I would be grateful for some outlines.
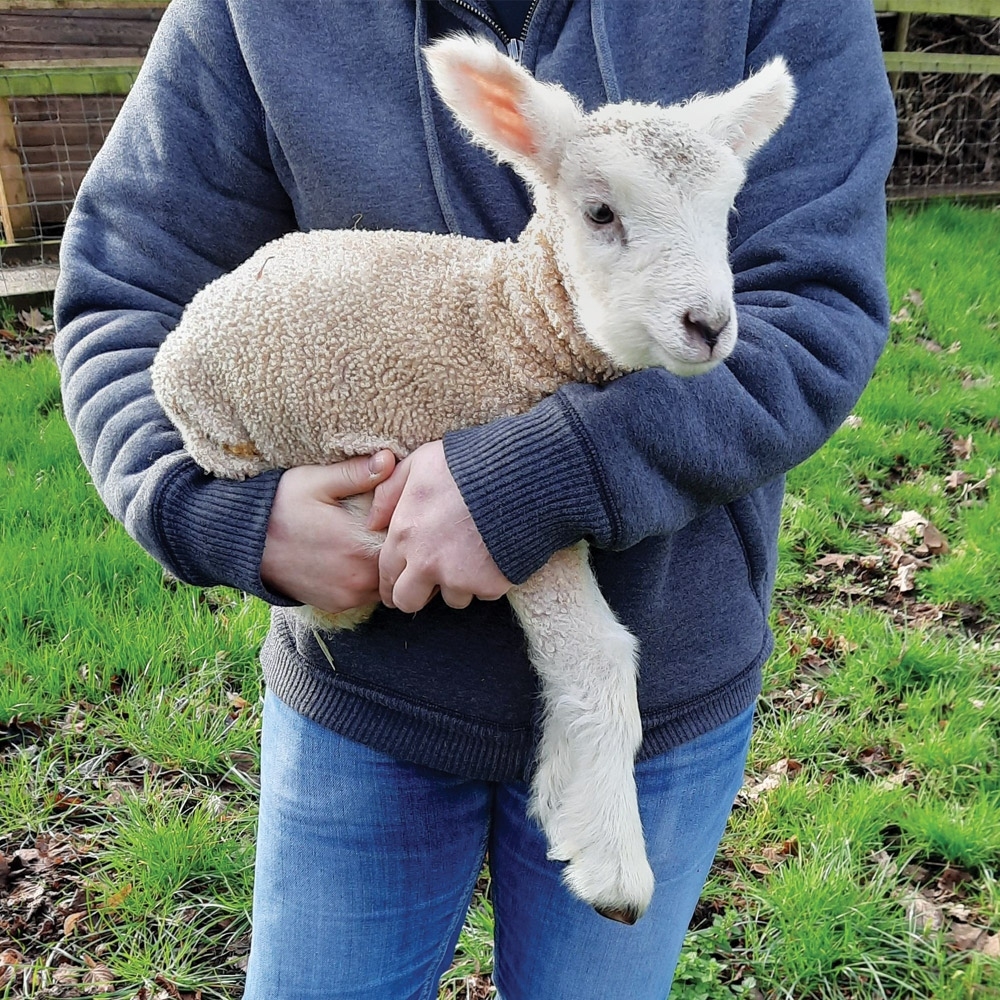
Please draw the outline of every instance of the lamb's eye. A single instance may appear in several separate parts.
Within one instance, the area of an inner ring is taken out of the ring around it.
[[[595,224],[603,226],[614,222],[616,217],[614,212],[606,203],[601,203],[587,206],[585,212],[588,219]]]

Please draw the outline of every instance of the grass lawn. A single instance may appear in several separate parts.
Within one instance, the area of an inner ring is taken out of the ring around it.
[[[826,448],[790,474],[774,618],[778,648],[768,667],[746,781],[690,934],[670,1000],[807,1000],[811,998],[985,1000],[1000,999],[1000,539],[1000,210],[942,206],[892,219],[889,270],[894,318],[890,345],[868,392]],[[49,358],[0,362],[0,579],[7,581],[0,613],[0,999],[92,996],[158,1000],[238,998],[248,948],[260,687],[255,657],[268,623],[265,606],[228,590],[199,591],[169,582],[106,514],[83,470],[60,411],[57,378]],[[493,924],[487,896],[479,893],[441,998],[488,998]]]

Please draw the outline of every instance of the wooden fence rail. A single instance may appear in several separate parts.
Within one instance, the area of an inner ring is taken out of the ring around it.
[[[64,219],[88,164],[101,144],[121,101],[109,102],[107,95],[122,98],[131,88],[142,62],[139,58],[120,60],[91,60],[88,65],[67,66],[51,61],[32,63],[8,63],[0,67],[0,217],[4,241],[9,245],[36,238],[46,225],[57,225]]]
[[[121,99],[129,92],[141,65],[143,51],[167,0],[12,0],[0,3],[0,223],[8,246],[40,238],[44,226],[58,226],[60,214],[64,217],[85,168],[100,145]],[[1000,75],[1000,56],[906,51],[913,14],[948,15],[1000,19],[1000,0],[872,0],[877,14],[896,15],[894,48],[884,53],[886,67],[895,90],[902,73]],[[52,120],[57,119],[60,148],[56,150]],[[95,57],[109,52],[130,53],[113,58]]]
[[[141,57],[122,59],[99,59],[69,64],[56,60],[28,61],[11,61],[0,63],[0,97],[56,96],[98,94],[124,95],[128,93],[142,64]]]
[[[13,0],[0,3],[0,214],[5,260],[58,238],[81,179],[105,137],[124,98],[132,86],[167,0]]]
[[[913,14],[950,15],[1000,19],[1000,0],[874,0],[874,7],[877,13],[895,14],[899,15],[895,35],[895,50],[885,52],[884,57],[894,89],[898,82],[899,74],[904,72],[988,75],[1000,74],[1000,55],[968,55],[927,52],[906,52],[907,40]]]

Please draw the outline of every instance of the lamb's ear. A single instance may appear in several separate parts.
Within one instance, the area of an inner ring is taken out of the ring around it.
[[[452,36],[435,43],[423,51],[436,89],[458,120],[469,132],[473,140],[516,168],[529,179],[552,183],[555,179],[565,142],[579,127],[581,112],[575,101],[561,86],[539,83],[522,67],[500,52],[488,41],[467,36]]]
[[[771,60],[755,74],[728,91],[717,95],[696,98],[684,106],[684,111],[691,116],[690,120],[730,146],[744,162],[763,146],[788,116],[795,98],[795,84],[784,59],[780,56]]]

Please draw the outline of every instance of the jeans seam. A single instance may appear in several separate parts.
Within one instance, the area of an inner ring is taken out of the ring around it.
[[[459,932],[468,912],[475,886],[483,866],[490,833],[491,819],[486,822],[483,832],[480,847],[477,853],[478,860],[473,869],[472,875],[468,882],[465,897],[467,901],[465,907],[459,910],[454,921],[451,925],[428,976],[421,988],[421,995],[426,997],[426,1000],[436,1000],[439,992],[438,988],[440,979],[438,972],[443,960],[457,923],[459,927]],[[423,993],[429,988],[431,992]]]

